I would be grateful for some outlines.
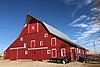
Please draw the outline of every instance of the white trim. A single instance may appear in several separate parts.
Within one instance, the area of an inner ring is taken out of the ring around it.
[[[81,54],[81,49],[79,49],[79,54]]]
[[[75,47],[71,47],[70,49],[75,49]]]
[[[23,26],[26,27],[28,25],[26,24]]]
[[[40,46],[43,46],[43,41],[40,41]]]
[[[65,48],[61,48],[61,56],[64,57],[66,56],[66,49]],[[63,56],[62,50],[64,50],[65,55]]]
[[[37,32],[39,32],[39,25],[37,21]]]
[[[25,54],[26,55],[28,55],[28,51],[26,49]]]
[[[40,47],[38,48],[28,48],[28,50],[37,50],[44,49],[48,49],[48,47]]]
[[[51,54],[51,51],[50,50],[47,50],[47,54]],[[50,53],[49,52],[50,52]]]
[[[23,41],[23,37],[22,38],[21,36],[20,41]]]
[[[77,50],[77,54],[79,54],[79,48],[75,49]]]
[[[84,50],[82,50],[82,54],[84,55]]]
[[[54,37],[52,38],[51,39],[51,46],[56,46],[57,44],[56,38]],[[52,45],[52,39],[55,39],[55,45]]]
[[[28,47],[27,46],[27,43],[24,43],[24,48]]]
[[[19,49],[24,49],[26,47],[17,47],[13,48],[10,48],[10,50]]]
[[[77,47],[76,49],[77,53],[76,51],[76,57],[77,55],[76,60],[80,59],[79,58],[79,48]]]
[[[30,45],[31,49],[32,47],[32,42],[34,42],[34,48],[35,46],[35,40],[31,40]]]
[[[18,48],[17,51],[17,55],[16,59],[18,59]]]
[[[55,48],[53,48],[51,53],[52,57],[53,58],[54,58],[53,55],[53,50],[55,50],[56,54],[55,52],[55,57],[57,57],[57,49]]]
[[[45,33],[44,36],[46,39],[48,37],[48,33]]]

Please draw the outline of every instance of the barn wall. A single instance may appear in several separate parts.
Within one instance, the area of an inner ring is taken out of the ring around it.
[[[62,57],[61,54],[61,48],[65,48],[66,50],[66,56],[64,57],[69,58],[71,58],[71,55],[70,50],[72,46],[68,43],[65,42],[59,38],[49,33],[42,23],[40,21],[36,21],[34,18],[30,23],[30,24],[24,26],[24,28],[23,28],[21,33],[20,34],[18,38],[6,51],[6,53],[5,60],[6,58],[9,59],[13,60],[20,59],[25,59],[40,60],[47,60],[51,58],[52,58],[52,55],[53,51],[51,50],[56,49],[57,51],[57,57]],[[49,49],[43,49],[33,50],[29,50],[30,47],[31,49],[31,42],[34,41],[35,41],[35,47],[33,48],[39,48],[46,47]],[[51,40],[52,38],[56,38],[56,45],[54,46],[51,45]],[[83,55],[82,53],[82,49],[78,49],[80,50],[80,54],[78,51],[79,54],[77,55]],[[43,41],[43,45],[41,47],[40,45],[40,41]],[[19,49],[10,50],[10,48],[17,48]],[[50,50],[50,54],[47,54],[47,50]],[[47,34],[47,37],[45,37],[45,34]],[[26,48],[24,45],[26,42]],[[27,54],[24,53],[28,52],[27,53]],[[22,42],[21,40],[22,37]],[[20,47],[22,48],[19,48]],[[76,51],[76,48],[75,49]]]

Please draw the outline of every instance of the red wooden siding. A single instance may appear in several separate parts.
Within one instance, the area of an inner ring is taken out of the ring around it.
[[[75,61],[79,55],[80,56],[84,54],[83,52],[84,52],[82,48],[81,50],[79,47],[78,51],[76,47],[73,48],[75,49],[70,49],[73,47],[70,43],[66,42],[60,38],[54,35],[49,32],[48,31],[43,23],[33,18],[30,22],[31,23],[26,24],[22,30],[19,36],[14,42],[11,46],[9,46],[5,52],[6,52],[5,55],[5,59],[15,60],[22,59],[40,60],[47,60],[51,58],[63,57],[66,58],[73,58]],[[64,48],[65,50],[65,56],[61,56],[61,49]],[[42,45],[40,44],[42,41]],[[46,52],[48,51],[51,53]],[[80,53],[79,51],[80,50]],[[85,53],[86,55],[86,52]]]

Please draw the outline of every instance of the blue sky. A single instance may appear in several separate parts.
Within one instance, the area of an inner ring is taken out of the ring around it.
[[[92,25],[93,21],[90,20],[91,16],[92,16],[91,7],[93,0],[0,0],[0,51],[4,50],[17,38],[21,31],[23,27],[25,22],[26,16],[31,10],[31,14],[35,17],[47,23],[52,26],[61,31],[67,35],[72,39],[72,41],[90,50],[91,50],[93,53],[94,49],[92,42],[95,41],[96,41],[96,46],[99,52],[100,46],[100,42],[98,41],[97,40],[98,35],[99,37],[97,25],[96,24]]]

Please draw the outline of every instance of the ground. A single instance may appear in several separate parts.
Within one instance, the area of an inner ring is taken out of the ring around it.
[[[0,59],[0,67],[100,67],[100,64],[93,64],[85,63],[75,62],[71,62],[66,64],[62,64],[60,63],[61,64],[48,62],[35,61],[27,60],[29,61],[25,60],[13,61],[7,60],[3,60],[1,57]]]
[[[28,61],[24,60],[25,61],[19,60],[21,61],[16,61],[4,60],[0,60],[0,67],[100,67],[100,64],[89,64],[77,62],[73,62],[65,64],[52,63],[48,62],[34,61],[30,61],[32,60]]]

